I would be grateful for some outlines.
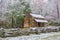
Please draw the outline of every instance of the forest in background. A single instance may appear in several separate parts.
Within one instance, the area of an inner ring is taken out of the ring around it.
[[[45,0],[47,1],[41,0],[24,0],[26,1],[22,0],[0,0],[0,26],[9,28],[10,27],[18,27],[16,26],[20,27],[18,26],[22,27],[23,25],[24,14],[27,12],[29,12],[30,14],[30,12],[42,15],[48,20],[49,20],[49,23],[48,24],[52,25],[56,25],[54,24],[59,25],[60,25],[60,14],[59,16],[60,12],[60,3],[59,5],[60,1],[58,0]],[[53,23],[52,24],[52,22],[53,22]]]

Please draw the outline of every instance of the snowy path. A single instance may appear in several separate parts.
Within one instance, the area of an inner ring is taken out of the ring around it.
[[[43,33],[42,35],[42,33],[39,35],[35,35],[25,36],[13,37],[8,37],[1,40],[60,40],[60,32],[55,32],[53,33]]]

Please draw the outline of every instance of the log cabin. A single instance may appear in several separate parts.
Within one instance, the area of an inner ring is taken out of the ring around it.
[[[46,22],[47,23],[49,22],[46,20],[45,19],[43,16],[36,14],[30,13],[26,13],[24,19],[24,28],[36,27],[44,27]]]

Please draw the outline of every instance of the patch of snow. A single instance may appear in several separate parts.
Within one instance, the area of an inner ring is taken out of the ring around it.
[[[50,40],[53,39],[54,40],[54,38],[52,38],[54,35],[60,35],[60,32],[52,32],[52,33],[41,33],[40,35],[33,35],[33,34],[29,36],[19,36],[19,37],[7,37],[7,38],[5,38],[5,40],[42,40],[46,38]],[[57,40],[60,40],[60,37],[56,37],[55,39]],[[51,37],[50,39],[49,37]],[[48,38],[47,37],[48,37]]]
[[[49,1],[47,0],[42,1],[46,3]]]
[[[36,14],[29,14],[32,16],[38,18],[45,18],[43,16]]]
[[[46,20],[35,19],[35,21],[40,22],[49,22]]]

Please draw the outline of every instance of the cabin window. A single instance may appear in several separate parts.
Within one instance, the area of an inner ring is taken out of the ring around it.
[[[38,27],[40,27],[40,22],[38,22]]]

